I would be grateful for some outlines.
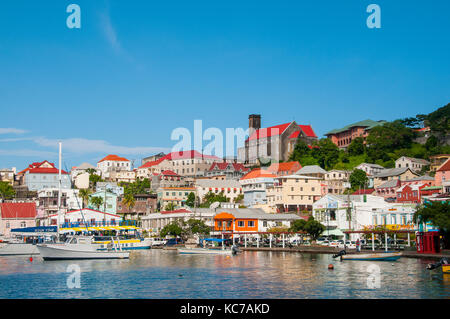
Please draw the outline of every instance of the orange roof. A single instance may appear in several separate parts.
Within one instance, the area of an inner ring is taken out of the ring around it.
[[[107,156],[101,160],[100,159],[99,163],[105,161],[129,161],[128,159],[121,157],[120,157],[116,155],[109,155]]]
[[[241,179],[241,180],[254,178],[259,178],[266,177],[270,178],[274,178],[278,177],[274,175],[270,172],[269,171],[258,168],[256,168],[251,171],[243,176]]]
[[[282,171],[289,171],[293,170],[297,171],[302,168],[302,167],[299,162],[295,161],[291,161],[293,162],[275,163],[271,164],[268,168],[267,170],[270,172],[274,173]]]
[[[436,170],[439,171],[450,171],[450,159],[448,159]]]

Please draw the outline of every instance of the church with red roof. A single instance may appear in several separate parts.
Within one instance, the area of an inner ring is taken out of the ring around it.
[[[287,161],[294,148],[296,143],[301,140],[310,145],[318,139],[311,125],[299,125],[294,121],[261,129],[261,115],[252,113],[249,117],[249,137],[245,142],[245,146],[238,149],[238,156],[239,160],[247,164],[264,164],[270,161],[274,162]]]

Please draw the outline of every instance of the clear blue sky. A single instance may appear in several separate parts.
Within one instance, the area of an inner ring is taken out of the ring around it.
[[[311,124],[318,135],[353,122],[366,119],[389,120],[430,112],[450,102],[450,1],[353,0],[341,1],[250,1],[244,0],[210,1],[116,1],[58,0],[52,1],[4,0],[0,7],[0,167],[16,166],[20,170],[31,162],[45,160],[57,161],[57,139],[64,140],[64,161],[68,167],[87,161],[93,164],[105,155],[112,153],[138,160],[175,144],[169,137],[175,127],[192,129],[194,119],[202,119],[204,128],[247,127],[249,113],[262,114],[262,126],[270,126],[295,120],[300,124]],[[68,29],[66,25],[66,8],[71,2],[81,6],[81,29]],[[371,2],[381,6],[381,29],[369,29],[366,25],[366,8]]]

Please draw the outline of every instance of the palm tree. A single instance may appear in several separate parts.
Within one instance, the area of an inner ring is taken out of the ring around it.
[[[95,197],[91,197],[90,201],[93,206],[97,208],[98,211],[99,209],[103,204],[103,198],[98,196],[93,196]]]
[[[133,195],[131,194],[126,194],[123,199],[123,204],[127,207],[128,213],[134,207],[135,203],[135,199]]]
[[[83,201],[82,209],[83,207],[84,209],[88,202],[90,193],[91,193],[90,189],[80,189],[79,194],[80,198],[81,197]]]
[[[171,211],[175,210],[176,207],[174,203],[172,202],[170,202],[166,205],[165,210],[167,211]]]

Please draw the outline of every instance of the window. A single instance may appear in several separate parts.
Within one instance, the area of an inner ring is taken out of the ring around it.
[[[248,221],[247,223],[248,227],[254,227],[254,221]]]
[[[21,228],[27,227],[26,226],[26,222],[21,222]]]
[[[244,227],[244,221],[238,221],[238,227]]]

